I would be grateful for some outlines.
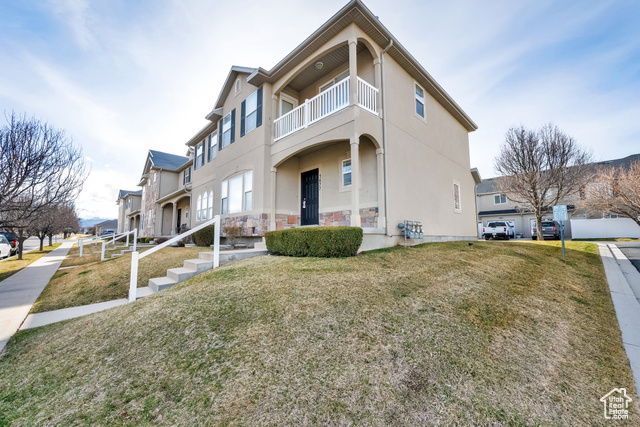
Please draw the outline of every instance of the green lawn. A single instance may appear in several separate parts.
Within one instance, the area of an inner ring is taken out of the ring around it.
[[[89,304],[108,301],[127,297],[130,284],[131,253],[126,254],[114,259],[108,258],[101,262],[100,253],[72,259],[79,264],[76,268],[59,270],[51,279],[32,307],[31,313],[36,313]],[[199,253],[207,250],[207,248],[197,247],[180,248],[176,247],[167,247],[141,260],[139,264],[138,277],[138,287],[148,286],[148,279],[156,277],[166,276],[166,270],[170,268],[183,267],[183,260],[198,258]]]
[[[452,242],[377,251],[346,259],[262,257],[235,262],[133,303],[89,316],[15,334],[0,361],[0,424],[246,425],[613,425],[603,417],[599,398],[615,387],[626,387],[634,399],[630,423],[614,422],[618,425],[630,425],[639,418],[634,384],[595,244],[567,242],[568,261],[563,263],[557,244],[521,242]]]
[[[0,262],[0,281],[1,281],[11,276],[41,257],[44,256],[59,246],[60,246],[60,243],[49,246],[44,246],[42,251],[36,250],[24,253],[22,260],[18,260],[17,256]]]

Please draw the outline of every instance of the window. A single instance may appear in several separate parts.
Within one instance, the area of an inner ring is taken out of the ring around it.
[[[454,181],[453,186],[453,191],[454,207],[454,211],[459,211],[461,210],[460,189],[460,185]]]
[[[235,86],[234,93],[238,93],[240,91],[241,87],[241,80],[238,78],[235,82]]]
[[[497,194],[495,195],[494,196],[494,204],[506,204],[507,202],[506,195],[504,194]]]
[[[207,218],[209,219],[213,218],[213,191],[211,191],[209,192],[208,201],[208,214]]]
[[[252,171],[244,173],[244,211],[248,211],[252,210]]]
[[[352,181],[351,166],[351,159],[347,159],[342,161],[342,168],[341,172],[342,176],[342,185],[343,187],[347,187],[351,186]]]
[[[185,185],[191,182],[191,167],[188,168],[183,171],[183,185]]]
[[[224,181],[222,182],[221,193],[221,214],[225,214],[228,213],[228,181]]]
[[[202,200],[202,195],[198,195],[197,199],[196,210],[196,220],[199,221],[201,220],[201,216]]]
[[[222,182],[221,195],[221,214],[236,213],[244,211],[248,211],[252,209],[252,170],[244,174],[236,176]]]
[[[211,160],[216,158],[217,154],[217,149],[216,151],[215,146],[217,139],[217,132],[214,132],[208,136],[208,153],[207,162],[210,162]],[[212,146],[214,146],[214,148],[212,151]]]
[[[222,146],[223,148],[228,146],[231,142],[231,132],[232,128],[231,123],[231,113],[229,113],[223,118],[222,122]]]
[[[245,134],[256,128],[257,118],[257,91],[256,91],[246,99],[245,128]]]
[[[204,152],[205,140],[202,140],[196,147],[195,159],[194,168],[195,169],[204,165]]]
[[[131,205],[131,199],[129,198],[127,198],[126,205],[126,209],[130,209]]]
[[[153,175],[153,181],[155,184],[157,176],[157,172],[154,172]]]
[[[425,116],[425,106],[424,89],[416,83],[415,84],[415,95],[416,109],[416,113],[420,116],[424,118]]]

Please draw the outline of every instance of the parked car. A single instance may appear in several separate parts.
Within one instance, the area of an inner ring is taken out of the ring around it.
[[[486,240],[488,240],[493,237],[495,239],[500,238],[508,240],[512,237],[515,237],[515,229],[508,223],[504,221],[492,221],[487,224],[487,226],[483,228],[483,235]]]
[[[15,255],[18,251],[19,247],[18,242],[12,234],[8,232],[2,231],[0,231],[0,235],[3,235],[6,239],[11,247],[10,256],[11,256]]]
[[[6,237],[2,234],[0,234],[0,258],[5,259],[3,258],[8,258],[11,254],[12,247]]]
[[[544,221],[541,223],[542,227],[542,234],[545,239],[549,238],[560,239],[561,237],[560,224],[555,221]],[[537,240],[537,229],[536,225],[533,225],[532,230],[532,240]]]

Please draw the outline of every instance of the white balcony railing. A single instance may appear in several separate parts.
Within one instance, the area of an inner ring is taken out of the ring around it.
[[[377,101],[378,89],[376,88],[359,77],[357,78],[358,90],[358,105],[364,109],[374,114],[378,114]]]
[[[350,83],[349,77],[347,77],[316,96],[305,101],[306,102],[284,115],[274,121],[275,131],[275,141],[283,138],[320,120],[345,108],[349,105]],[[358,105],[364,109],[374,114],[377,114],[377,97],[378,89],[358,77]]]

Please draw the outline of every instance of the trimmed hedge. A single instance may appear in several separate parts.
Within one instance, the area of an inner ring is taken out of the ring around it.
[[[355,256],[362,242],[363,236],[363,230],[359,227],[308,227],[266,232],[265,238],[268,251],[274,254],[299,257],[311,256],[318,257],[342,257]]]
[[[208,247],[213,245],[214,240],[215,226],[211,225],[200,230],[196,232],[191,235],[194,243],[198,246]]]

